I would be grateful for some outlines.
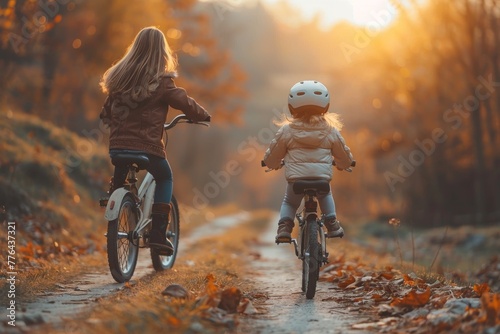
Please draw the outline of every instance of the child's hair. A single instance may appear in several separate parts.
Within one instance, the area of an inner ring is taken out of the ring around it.
[[[150,96],[155,91],[159,84],[160,78],[167,73],[171,72],[174,77],[177,66],[177,61],[174,57],[163,33],[157,27],[146,27],[139,32],[123,57],[105,72],[101,80],[100,85],[104,93],[122,93],[131,94],[134,99],[138,100],[142,100]]]
[[[301,122],[307,124],[317,124],[322,122],[326,122],[331,128],[335,128],[339,131],[343,128],[343,124],[340,119],[340,115],[335,113],[314,114],[302,113],[301,112],[300,116],[295,116],[292,114],[291,120],[284,113],[282,119],[277,121],[276,124],[279,126],[283,126],[283,125],[297,122]]]

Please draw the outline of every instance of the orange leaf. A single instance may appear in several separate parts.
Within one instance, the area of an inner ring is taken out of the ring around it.
[[[406,285],[413,286],[417,286],[419,282],[419,279],[414,279],[407,274],[404,274],[403,277],[405,286]]]
[[[428,286],[424,292],[418,293],[417,290],[412,290],[401,298],[394,298],[390,306],[401,307],[420,307],[426,304],[430,300],[431,291]]]
[[[382,277],[386,279],[386,280],[390,280],[394,278],[395,274],[391,272],[382,272],[381,274],[380,272],[380,277]]]
[[[181,324],[181,320],[178,318],[174,316],[169,316],[167,320],[169,324],[175,327],[179,326]]]
[[[350,276],[343,280],[338,283],[338,285],[339,287],[344,289],[348,286],[356,281],[357,280],[353,277],[355,276],[350,275]]]
[[[494,293],[484,292],[481,297],[481,305],[482,309],[486,314],[486,322],[488,326],[495,326],[500,324],[500,293]]]
[[[241,300],[242,295],[241,291],[237,288],[233,287],[232,287],[225,289],[221,294],[221,299],[218,308],[222,309],[228,312],[229,313],[236,313],[237,311],[238,306]]]
[[[30,242],[28,242],[26,246],[22,246],[18,248],[18,252],[29,257],[33,257],[35,253],[35,250],[32,243]]]
[[[210,296],[212,296],[216,294],[218,290],[218,289],[215,283],[215,276],[211,273],[206,276],[207,285],[206,283],[206,293]]]
[[[473,287],[473,289],[477,294],[480,298],[484,293],[486,293],[490,291],[490,287],[489,287],[488,283],[485,283],[481,284],[475,284]]]

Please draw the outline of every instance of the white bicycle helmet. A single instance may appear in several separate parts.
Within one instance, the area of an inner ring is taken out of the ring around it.
[[[321,114],[325,113],[328,109],[330,101],[330,96],[328,90],[325,85],[317,81],[308,80],[306,81],[301,81],[295,84],[290,90],[288,98],[288,104],[292,115],[299,110],[310,109],[310,113]]]

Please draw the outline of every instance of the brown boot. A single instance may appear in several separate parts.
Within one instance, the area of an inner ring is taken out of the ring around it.
[[[328,231],[326,236],[329,238],[333,238],[338,237],[342,238],[344,235],[344,231],[342,227],[340,226],[340,222],[337,220],[335,216],[334,217],[326,218],[324,224]]]
[[[157,254],[165,256],[169,256],[173,254],[173,246],[170,241],[166,237],[166,231],[168,224],[168,219],[171,208],[170,203],[154,203],[152,207],[152,228],[150,232],[149,243],[150,247],[155,250]]]
[[[278,226],[277,235],[275,239],[276,243],[291,243],[291,234],[294,227],[294,223],[292,219],[286,217],[279,220]]]

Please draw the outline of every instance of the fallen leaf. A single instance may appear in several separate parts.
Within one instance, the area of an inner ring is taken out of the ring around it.
[[[240,302],[242,295],[241,291],[237,288],[233,287],[231,287],[222,291],[220,301],[218,305],[218,308],[222,309],[228,312],[229,313],[236,313],[237,311],[238,306]]]
[[[477,294],[480,298],[484,293],[486,293],[490,291],[490,287],[487,282],[482,284],[474,284],[473,289]]]
[[[212,274],[208,274],[206,277],[206,282],[207,280],[206,287],[206,293],[210,296],[214,296],[218,291],[218,289],[216,285],[215,284],[215,276]]]
[[[486,316],[485,321],[488,326],[495,326],[500,324],[500,293],[493,293],[485,292],[481,297],[481,305],[482,309]]]
[[[177,284],[173,284],[168,286],[167,286],[163,292],[162,290],[162,295],[171,297],[176,298],[184,299],[188,298],[189,294],[187,290],[182,286]]]
[[[338,284],[339,287],[344,289],[348,287],[350,285],[356,281],[355,277],[351,275],[345,279],[340,281]]]
[[[259,313],[252,303],[249,299],[246,298],[242,300],[238,308],[238,312],[241,313],[249,315],[253,315]]]
[[[168,323],[173,326],[176,327],[180,325],[181,324],[181,320],[178,318],[174,316],[169,316],[167,319]]]
[[[381,277],[387,280],[390,280],[394,278],[395,274],[391,272],[383,272],[381,273],[380,273],[379,277]]]
[[[373,294],[371,298],[377,302],[384,300],[383,296],[385,295],[383,294]]]
[[[431,295],[431,291],[428,286],[425,291],[420,293],[416,290],[412,290],[405,295],[401,298],[394,298],[390,306],[401,307],[420,307],[426,304],[429,300]]]

